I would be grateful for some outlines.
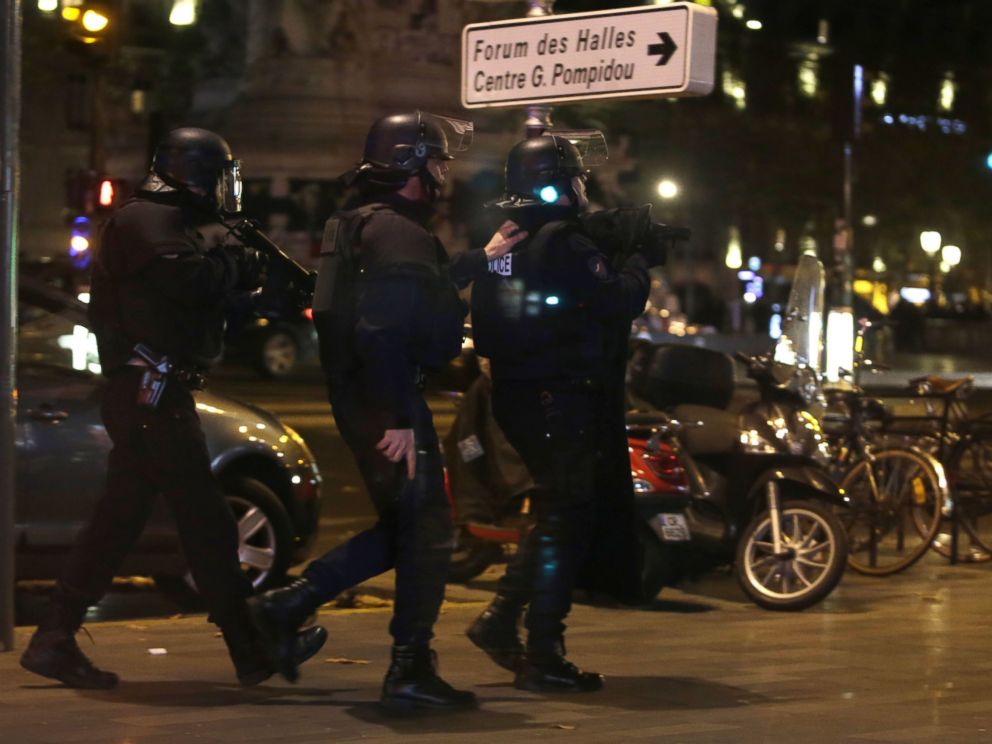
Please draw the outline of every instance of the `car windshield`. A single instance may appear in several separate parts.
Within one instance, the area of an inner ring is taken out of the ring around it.
[[[17,348],[18,364],[42,364],[98,374],[100,369],[95,335],[91,333],[85,323],[85,315],[70,297],[61,298],[49,293],[39,293],[22,290],[19,294],[18,317],[18,344]]]

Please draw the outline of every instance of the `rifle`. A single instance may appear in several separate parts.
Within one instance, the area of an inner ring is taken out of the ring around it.
[[[288,255],[262,231],[258,221],[245,219],[228,228],[229,232],[244,245],[254,249],[266,256],[268,260],[267,275],[266,281],[256,305],[260,314],[296,314],[311,306],[316,282],[316,273],[303,267]]]

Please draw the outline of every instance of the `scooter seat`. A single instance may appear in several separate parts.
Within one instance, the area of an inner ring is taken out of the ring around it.
[[[726,454],[734,451],[739,441],[739,426],[737,416],[723,409],[691,404],[685,404],[674,407],[672,414],[684,426],[678,435],[682,445],[692,455],[718,454]],[[702,425],[693,425],[696,421]]]

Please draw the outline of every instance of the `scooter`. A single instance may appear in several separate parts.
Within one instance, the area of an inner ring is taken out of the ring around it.
[[[445,486],[456,530],[455,544],[449,569],[449,581],[461,583],[471,580],[513,551],[533,524],[530,512],[530,490],[534,487],[525,467],[492,420],[487,398],[488,380],[479,377],[463,396],[451,431],[444,441],[445,468]],[[688,479],[675,453],[667,442],[656,441],[649,450],[643,428],[636,425],[641,413],[628,415],[628,447],[634,488],[639,508],[652,512],[646,516],[641,543],[654,553],[648,524],[653,524],[659,514],[679,511],[687,505]],[[658,579],[658,561],[645,561],[642,584],[653,598],[665,583]],[[649,414],[646,420],[656,422],[657,414]]]
[[[657,540],[645,542],[645,577],[659,586],[676,581],[691,568],[730,563],[743,590],[750,599],[765,609],[788,611],[804,609],[824,599],[842,579],[848,553],[847,533],[834,511],[845,503],[827,469],[830,453],[817,417],[812,412],[822,400],[818,374],[819,320],[822,316],[823,269],[814,256],[806,255],[799,261],[778,355],[734,355],[757,386],[760,397],[733,414],[728,411],[735,390],[733,360],[724,353],[680,344],[643,347],[631,362],[631,385],[636,395],[654,405],[658,411],[642,415],[629,433],[649,452],[673,456],[686,475],[685,506],[669,508],[650,498],[639,499],[641,514]]]

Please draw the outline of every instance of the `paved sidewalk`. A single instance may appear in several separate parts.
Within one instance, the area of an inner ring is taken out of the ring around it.
[[[473,649],[461,633],[487,599],[492,577],[481,581],[482,589],[453,588],[437,630],[443,673],[452,683],[475,690],[483,702],[480,712],[390,719],[375,704],[387,660],[388,601],[368,600],[376,606],[359,609],[323,608],[320,619],[332,636],[325,650],[305,667],[299,686],[275,680],[249,691],[236,687],[219,638],[201,616],[91,624],[95,647],[81,634],[81,645],[99,664],[122,673],[122,686],[113,692],[72,691],[20,670],[16,654],[0,654],[0,740],[6,744],[78,743],[153,744],[244,742],[281,744],[362,740],[426,742],[690,742],[694,744],[772,742],[992,742],[992,637],[990,633],[992,566],[947,566],[934,557],[898,576],[872,580],[851,574],[825,605],[797,615],[769,613],[745,602],[729,576],[718,574],[683,591],[666,590],[648,610],[576,605],[571,624],[568,649],[575,660],[608,676],[606,689],[597,694],[541,696],[514,690],[507,675]],[[380,580],[369,591],[382,594],[388,585]],[[22,647],[30,629],[20,627],[17,638]],[[165,648],[165,655],[150,655],[148,648]]]

